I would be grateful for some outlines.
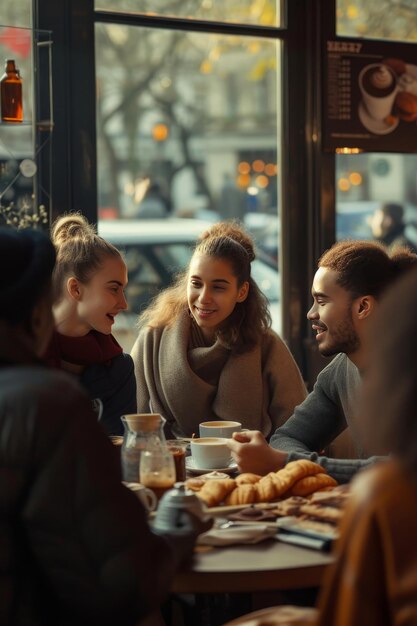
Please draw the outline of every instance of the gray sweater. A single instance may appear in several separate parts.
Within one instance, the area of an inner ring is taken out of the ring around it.
[[[332,361],[319,375],[313,390],[301,405],[296,407],[294,413],[285,424],[276,430],[270,441],[272,447],[288,453],[288,461],[306,458],[319,463],[340,483],[348,482],[357,471],[375,461],[378,457],[365,458],[360,442],[360,438],[356,430],[355,417],[358,394],[361,384],[360,372],[346,355],[340,353]],[[351,437],[357,452],[358,459],[335,459],[319,455],[333,440],[348,427],[351,431]]]

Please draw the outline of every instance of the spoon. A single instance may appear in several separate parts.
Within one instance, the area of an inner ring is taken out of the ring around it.
[[[220,523],[218,526],[219,529],[226,529],[232,527],[237,527],[241,526],[250,527],[256,528],[260,526],[260,525],[269,528],[279,528],[275,522],[251,521],[236,521],[228,520],[228,521]]]

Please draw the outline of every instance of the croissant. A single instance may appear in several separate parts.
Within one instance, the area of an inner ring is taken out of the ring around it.
[[[250,504],[254,503],[257,499],[257,492],[256,485],[250,484],[244,484],[237,487],[227,495],[225,502],[226,505],[233,505]]]
[[[197,494],[209,507],[215,506],[221,503],[231,491],[235,489],[236,484],[234,479],[227,478],[229,479],[220,479],[218,480],[214,479],[206,481],[202,488]]]
[[[324,506],[317,504],[306,503],[308,504],[303,504],[300,508],[300,513],[306,515],[311,518],[317,519],[325,522],[337,524],[339,522],[340,522],[343,516],[343,511],[339,509],[329,506]]]
[[[272,474],[272,478],[274,482],[276,494],[276,498],[280,498],[289,491],[291,487],[296,481],[296,479],[294,475],[286,471],[286,468]]]
[[[194,491],[200,491],[204,485],[206,481],[200,478],[190,478],[186,480],[186,487],[191,490]]]
[[[291,490],[291,494],[297,496],[306,496],[311,494],[319,489],[329,486],[335,486],[338,484],[337,481],[327,474],[323,473],[319,473],[312,476],[308,476],[303,478],[294,484]]]
[[[299,460],[290,462],[286,464],[285,468],[286,472],[297,477],[297,481],[304,477],[314,475],[320,473],[327,473],[325,469],[320,465],[304,458]]]
[[[257,496],[256,500],[259,502],[268,502],[272,501],[276,498],[276,494],[275,485],[272,479],[266,476],[265,478],[256,483],[254,486],[256,490]]]
[[[254,484],[258,482],[262,477],[260,475],[252,473],[243,473],[238,476],[237,476],[235,480],[237,485],[248,484]]]

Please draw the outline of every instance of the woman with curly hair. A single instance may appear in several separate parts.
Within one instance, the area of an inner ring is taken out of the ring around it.
[[[291,415],[295,406],[305,399],[306,391],[299,370],[285,344],[271,328],[271,320],[266,299],[251,276],[251,264],[255,257],[253,242],[248,234],[237,224],[217,223],[201,235],[187,269],[172,286],[161,293],[139,319],[140,332],[132,351],[137,383],[138,411],[159,411],[167,420],[166,429],[169,436],[189,436],[198,431],[199,422],[210,420],[237,420],[246,428],[259,429],[266,436]]]

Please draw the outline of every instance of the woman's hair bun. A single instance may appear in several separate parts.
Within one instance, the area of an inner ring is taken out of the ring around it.
[[[245,250],[249,257],[249,261],[252,262],[255,258],[254,243],[252,238],[246,230],[237,222],[219,222],[214,224],[199,236],[199,241],[201,242],[210,239],[214,239],[229,238],[241,245]]]
[[[51,230],[51,239],[55,246],[59,246],[73,239],[83,239],[96,236],[96,232],[94,228],[81,213],[70,213],[70,214],[60,217],[53,223]]]

